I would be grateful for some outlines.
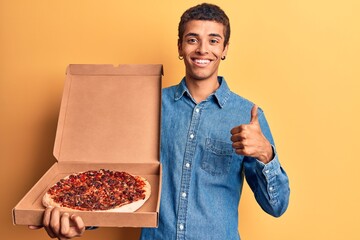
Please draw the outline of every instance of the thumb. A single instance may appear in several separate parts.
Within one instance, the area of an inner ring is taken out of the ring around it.
[[[42,228],[42,226],[32,225],[28,225],[28,228],[32,230],[36,230]]]
[[[258,123],[258,107],[255,103],[251,110],[251,116],[250,123]]]

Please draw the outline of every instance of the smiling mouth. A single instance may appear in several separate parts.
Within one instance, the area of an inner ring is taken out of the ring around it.
[[[192,61],[197,65],[201,66],[205,66],[211,62],[211,60],[207,59],[197,59],[193,58]]]

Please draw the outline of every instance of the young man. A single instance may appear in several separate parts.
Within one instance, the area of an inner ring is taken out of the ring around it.
[[[189,9],[182,15],[179,27],[178,51],[180,59],[184,61],[186,73],[179,85],[164,89],[162,93],[161,161],[163,168],[163,183],[160,209],[159,228],[142,229],[141,240],[157,239],[161,240],[178,239],[192,239],[196,240],[223,239],[231,240],[240,238],[238,231],[238,205],[245,176],[260,206],[268,213],[277,217],[283,214],[288,206],[289,194],[288,178],[280,165],[272,136],[263,111],[249,101],[230,91],[224,78],[218,76],[218,68],[221,60],[225,60],[229,45],[230,29],[228,17],[219,7],[209,4],[202,4]],[[80,217],[65,214],[60,215],[59,209],[46,209],[44,217],[44,226],[50,236],[64,239],[82,235],[85,228]],[[74,226],[70,227],[72,221]]]

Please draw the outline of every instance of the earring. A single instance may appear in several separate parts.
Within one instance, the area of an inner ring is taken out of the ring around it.
[[[183,60],[184,58],[184,57],[179,55],[179,57],[178,55],[179,60]]]
[[[226,56],[224,56],[220,58],[222,59],[220,60],[225,60],[226,58]]]

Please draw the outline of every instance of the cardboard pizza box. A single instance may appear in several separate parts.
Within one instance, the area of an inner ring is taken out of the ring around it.
[[[54,164],[30,190],[13,209],[13,223],[21,225],[41,225],[43,214],[45,209],[42,205],[42,197],[49,188],[63,177],[73,173],[90,170],[106,169],[126,172],[144,177],[151,183],[151,196],[143,206],[133,213],[96,212],[88,211],[75,211],[78,215],[82,217],[86,226],[127,227],[158,227],[158,221],[162,171],[159,159],[160,141],[161,82],[163,71],[162,65],[115,65],[75,64],[68,66],[59,116],[54,149],[54,155],[57,160]]]

